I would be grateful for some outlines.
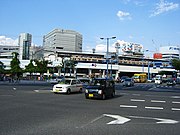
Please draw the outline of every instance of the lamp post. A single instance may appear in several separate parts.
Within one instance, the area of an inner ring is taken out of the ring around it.
[[[107,46],[106,59],[107,65],[106,74],[107,79],[108,77],[108,61],[109,47],[109,40],[111,39],[115,39],[117,37],[108,37],[104,38],[99,38],[102,40],[107,40]]]
[[[145,49],[147,50],[143,51],[143,55],[142,62],[142,73],[144,73],[144,52],[148,52],[150,50]]]

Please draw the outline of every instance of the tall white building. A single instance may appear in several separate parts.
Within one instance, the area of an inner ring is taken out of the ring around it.
[[[82,52],[82,35],[79,33],[75,31],[71,30],[57,29],[55,29],[43,37],[43,46],[45,50],[54,51],[69,51],[78,52]]]
[[[32,40],[32,35],[28,33],[21,33],[19,37],[19,43],[18,41],[19,49],[19,59],[22,60],[29,60],[30,58],[30,48]]]
[[[168,60],[176,58],[177,59],[179,59],[180,57],[180,48],[177,46],[162,46],[164,47],[160,47],[159,51],[162,55],[163,60],[164,59],[168,59]]]

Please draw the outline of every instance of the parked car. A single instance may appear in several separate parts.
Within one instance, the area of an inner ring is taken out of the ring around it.
[[[90,79],[88,78],[78,78],[81,82],[83,86],[83,90],[84,89],[89,85],[90,81]]]
[[[167,85],[172,85],[170,86],[176,85],[176,81],[172,78],[171,78],[167,80]]]
[[[130,78],[127,76],[122,76],[121,79],[122,84],[126,78]]]
[[[82,92],[83,87],[81,82],[80,81],[80,80],[72,78],[66,78],[64,79],[60,82],[57,84],[53,86],[53,88],[52,92],[57,93],[65,93],[70,94],[72,92]]]
[[[113,80],[112,79],[100,78],[95,78],[97,79],[93,79],[89,86],[87,86],[85,92],[85,96],[87,99],[90,98],[95,98],[106,99],[108,97],[114,97],[115,95],[115,85]]]
[[[123,83],[123,86],[134,86],[134,79],[132,78],[126,78]]]
[[[46,81],[52,84],[56,84],[60,82],[64,77],[65,76],[54,76],[49,80]]]

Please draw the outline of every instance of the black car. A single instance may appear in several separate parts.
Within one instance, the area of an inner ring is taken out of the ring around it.
[[[85,92],[85,96],[87,99],[90,98],[95,98],[106,99],[108,97],[114,97],[115,95],[115,84],[113,80],[112,79],[102,78],[96,78],[92,80],[89,86],[87,86]]]

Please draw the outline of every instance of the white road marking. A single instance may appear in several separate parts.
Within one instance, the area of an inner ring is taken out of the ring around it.
[[[171,98],[176,98],[174,99],[180,98],[180,96],[171,96]]]
[[[129,95],[129,93],[121,93],[119,94],[125,95]]]
[[[173,104],[180,104],[180,102],[172,101]]]
[[[141,94],[131,94],[134,96],[141,96]]]
[[[145,106],[145,109],[150,109],[159,110],[163,110],[163,107],[151,107]]]
[[[145,102],[145,100],[139,99],[131,99],[132,102]]]
[[[151,100],[152,103],[166,103],[166,101],[156,100]]]
[[[155,118],[151,117],[147,117],[133,116],[128,116],[131,118],[144,119],[148,119],[157,120],[157,122],[155,123],[160,124],[175,124],[180,122],[175,120],[169,119]]]
[[[128,119],[128,118],[117,115],[105,114],[102,115],[109,117],[116,119],[117,120],[110,121],[112,122],[107,123],[108,125],[119,124],[123,124],[131,120],[132,119]]]
[[[173,108],[170,110],[175,111],[180,111],[180,108]]]
[[[137,108],[137,106],[124,105],[120,105],[121,108]]]
[[[33,90],[34,92],[39,93],[50,93],[52,91],[50,90]]]

